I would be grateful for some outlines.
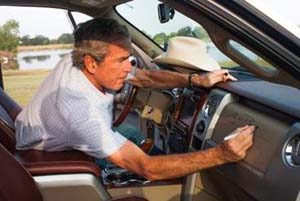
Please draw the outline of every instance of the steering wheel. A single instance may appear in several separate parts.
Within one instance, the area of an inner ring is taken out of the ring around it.
[[[115,97],[114,111],[115,110],[117,110],[117,106],[118,104],[122,104],[123,106],[123,108],[121,112],[116,116],[114,115],[113,127],[119,126],[126,118],[129,113],[132,106],[134,102],[138,89],[139,88],[129,83],[125,83],[123,87],[120,91]],[[114,113],[115,115],[115,112]]]
[[[114,104],[114,117],[113,126],[115,127],[120,125],[126,118],[129,113],[132,106],[134,102],[138,89],[139,88],[129,83],[125,83],[123,87],[120,91],[115,97],[115,103],[117,103],[118,104]],[[143,66],[143,62],[141,58],[132,56],[129,59],[132,66],[136,68],[140,68]],[[123,104],[124,105],[122,110],[118,115],[116,118],[115,114],[117,109],[117,105],[119,104]]]

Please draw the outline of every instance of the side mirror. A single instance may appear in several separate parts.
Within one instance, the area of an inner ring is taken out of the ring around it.
[[[167,5],[168,4],[160,3],[162,4],[158,4],[158,12],[159,20],[161,23],[165,23],[169,21],[171,18],[172,20],[175,14],[175,10]]]

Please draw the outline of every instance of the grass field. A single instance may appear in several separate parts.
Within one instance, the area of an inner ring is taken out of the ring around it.
[[[20,70],[7,70],[3,71],[3,76],[4,88],[7,93],[16,101],[21,105],[24,106],[29,102],[32,96],[45,78],[50,72],[50,70],[28,70],[24,71]]]

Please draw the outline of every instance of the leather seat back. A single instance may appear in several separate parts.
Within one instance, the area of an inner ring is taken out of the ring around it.
[[[14,156],[6,150],[6,148],[0,144],[0,159],[1,163],[0,168],[0,200],[3,201],[43,201],[42,196],[32,177],[17,160],[15,160]]]

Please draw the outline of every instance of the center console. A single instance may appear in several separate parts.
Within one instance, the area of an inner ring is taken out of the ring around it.
[[[191,135],[195,122],[197,116],[203,104],[206,97],[207,92],[202,89],[197,89],[193,90],[185,88],[183,91],[177,104],[169,125],[168,144],[169,150],[170,152],[179,153],[187,152],[190,145],[190,141],[192,137]]]

